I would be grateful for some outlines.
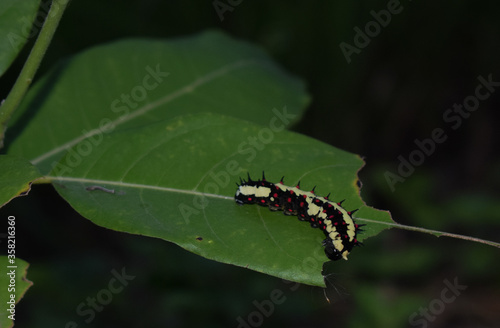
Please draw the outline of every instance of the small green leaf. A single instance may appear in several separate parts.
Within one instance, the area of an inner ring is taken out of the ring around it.
[[[348,210],[359,209],[355,216],[375,221],[392,222],[388,213],[370,208],[360,199],[356,174],[364,163],[359,157],[302,135],[277,128],[285,116],[282,111],[276,115],[266,127],[231,118],[212,114],[189,116],[108,135],[87,156],[77,159],[78,149],[89,149],[91,141],[85,140],[75,146],[58,164],[50,176],[57,190],[78,212],[98,225],[115,230],[155,237],[173,242],[190,251],[207,258],[244,267],[286,279],[313,285],[324,286],[321,270],[323,262],[328,260],[321,245],[324,235],[319,229],[311,229],[308,224],[291,217],[257,206],[238,206],[233,199],[240,176],[246,177],[247,170],[257,179],[265,169],[267,180],[277,182],[283,175],[290,186],[300,180],[304,190],[317,185],[316,192],[321,195],[331,194],[331,199],[337,201],[346,200],[343,204]],[[383,226],[369,223],[360,239],[377,234]],[[352,256],[368,249],[354,249]],[[338,261],[337,265],[346,265],[345,261]]]
[[[0,3],[0,77],[7,70],[29,38],[33,36],[29,33],[36,33],[40,26],[34,28],[34,31],[32,32],[32,25],[37,13],[38,8],[40,4],[40,0],[26,0],[22,1],[12,0],[2,0]]]
[[[32,181],[40,177],[41,176],[36,167],[27,161],[18,157],[7,155],[0,155],[0,207],[4,205],[16,196],[27,194],[30,190]]]
[[[88,136],[96,146],[105,134],[187,114],[213,112],[266,124],[273,115],[273,109],[281,109],[285,106],[293,116],[286,125],[297,122],[308,101],[303,83],[279,69],[261,49],[216,32],[206,32],[196,36],[165,41],[142,39],[120,41],[90,49],[61,64],[34,85],[16,113],[6,139],[9,153],[28,158],[45,175],[68,149]]]
[[[0,256],[0,264],[2,268],[2,273],[0,276],[0,296],[0,302],[2,305],[0,308],[0,327],[11,327],[15,324],[12,318],[16,319],[16,313],[15,306],[25,294],[29,287],[33,285],[33,283],[26,279],[27,269],[29,265],[28,263],[18,258],[16,258],[14,263],[10,263],[8,256]],[[15,300],[12,306],[12,299]],[[5,238],[2,242],[6,242]]]

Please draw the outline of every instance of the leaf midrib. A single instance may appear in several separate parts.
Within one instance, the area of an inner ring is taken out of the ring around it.
[[[104,180],[83,178],[69,177],[49,176],[44,177],[53,182],[78,182],[87,184],[91,184],[105,186],[110,186],[130,188],[145,189],[167,192],[179,193],[197,196],[201,196],[229,200],[234,200],[234,197],[232,197],[214,194],[200,192],[195,190],[189,190],[166,187],[143,184],[118,181]]]
[[[130,188],[145,189],[186,194],[196,196],[201,196],[234,201],[233,197],[200,192],[195,190],[189,190],[165,187],[142,184],[119,181],[115,181],[94,179],[69,177],[46,176],[44,180],[48,180],[52,182],[56,181],[67,182],[76,182],[99,185],[116,186]],[[379,224],[411,231],[415,231],[432,234],[438,236],[444,236],[477,242],[500,248],[500,243],[488,240],[462,235],[435,230],[399,224],[400,223],[392,222],[378,221],[366,218],[356,217],[356,221],[361,221],[373,224]]]
[[[231,63],[209,72],[202,76],[197,78],[192,82],[176,90],[153,102],[147,104],[137,109],[137,110],[121,116],[111,122],[106,126],[112,126],[114,128],[133,119],[144,115],[154,109],[170,102],[186,94],[194,92],[197,88],[214,80],[236,69],[255,63],[255,60],[240,60],[235,62]],[[61,145],[56,147],[49,151],[31,160],[32,164],[36,165],[48,158],[54,155],[64,151],[85,139],[107,131],[99,127],[89,131],[88,132]]]

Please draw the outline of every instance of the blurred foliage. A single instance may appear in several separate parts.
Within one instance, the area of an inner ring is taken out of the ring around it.
[[[295,130],[365,157],[367,164],[360,174],[363,184],[362,195],[369,205],[390,211],[397,222],[498,241],[500,229],[498,208],[500,173],[499,140],[494,131],[498,125],[500,97],[496,91],[454,131],[443,120],[443,112],[475,92],[478,76],[493,74],[493,81],[500,81],[500,27],[497,1],[456,1],[446,4],[424,1],[401,1],[402,9],[348,65],[339,47],[340,42],[353,43],[355,26],[362,28],[373,19],[369,12],[387,8],[387,1],[354,2],[314,1],[243,1],[220,20],[210,1],[120,1],[72,0],[44,61],[39,76],[61,58],[100,43],[126,37],[155,37],[166,38],[189,34],[209,28],[220,28],[235,36],[260,45],[289,71],[307,81],[313,101],[302,122],[295,126]],[[30,263],[28,277],[34,284],[17,308],[19,327],[62,327],[70,320],[86,326],[76,307],[108,284],[112,269],[126,268],[136,278],[97,315],[91,326],[143,327],[148,326],[190,327],[197,325],[206,327],[238,326],[237,317],[245,319],[257,309],[252,302],[266,300],[274,289],[282,290],[286,301],[276,306],[272,315],[263,318],[263,326],[314,327],[405,327],[412,313],[440,296],[444,278],[452,281],[455,277],[468,288],[436,318],[432,327],[497,327],[500,323],[498,311],[500,290],[498,249],[469,242],[392,229],[365,241],[365,247],[377,252],[378,256],[367,256],[360,247],[348,262],[329,264],[331,286],[325,292],[331,303],[327,302],[322,290],[303,286],[294,291],[288,283],[250,271],[205,260],[162,241],[123,234],[99,228],[79,216],[47,186],[36,186],[28,197],[15,199],[1,210],[2,216],[17,215],[19,256]],[[391,193],[383,173],[397,172],[398,156],[407,157],[416,147],[413,140],[428,138],[436,127],[444,129],[449,138]],[[32,45],[31,39],[19,58],[0,81],[0,96],[4,99]],[[164,259],[162,267],[155,264],[157,258]]]

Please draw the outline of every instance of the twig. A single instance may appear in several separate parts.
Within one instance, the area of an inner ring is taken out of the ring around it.
[[[34,77],[43,57],[50,43],[68,2],[67,0],[54,0],[51,5],[50,9],[37,39],[26,62],[8,96],[0,107],[0,150],[4,145],[4,139],[7,128],[8,122],[13,113],[19,105],[24,97]]]

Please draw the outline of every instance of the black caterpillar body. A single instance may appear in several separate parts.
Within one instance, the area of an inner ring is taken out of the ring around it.
[[[319,228],[324,232],[326,239],[322,242],[325,249],[325,253],[330,260],[337,260],[341,258],[347,260],[347,256],[351,251],[353,247],[362,244],[357,239],[357,233],[361,231],[360,226],[354,222],[352,215],[356,210],[348,212],[341,205],[342,202],[337,203],[329,200],[328,196],[324,197],[317,196],[314,192],[314,187],[311,192],[306,192],[300,189],[300,183],[295,187],[290,187],[283,184],[283,177],[279,183],[274,183],[268,182],[263,174],[262,180],[252,180],[248,174],[248,181],[240,179],[240,183],[236,192],[235,197],[236,203],[240,205],[247,204],[258,204],[262,206],[267,206],[272,211],[284,211],[284,214],[297,216],[299,220],[310,222],[311,226],[315,228]]]

